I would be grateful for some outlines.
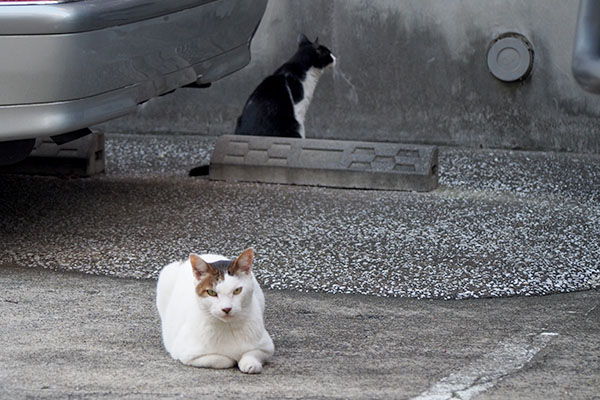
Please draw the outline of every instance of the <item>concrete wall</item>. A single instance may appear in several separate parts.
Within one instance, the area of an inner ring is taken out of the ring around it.
[[[337,70],[322,77],[307,116],[307,137],[424,143],[478,147],[561,150],[600,153],[600,97],[585,93],[576,83],[571,73],[571,58],[578,7],[576,0],[271,0],[252,47],[253,59],[249,67],[216,83],[209,90],[182,89],[169,96],[149,102],[136,114],[104,125],[105,131],[190,133],[215,135],[231,132],[246,99],[255,86],[295,52],[297,32],[305,32],[312,40],[317,35],[338,57]],[[493,39],[504,32],[517,32],[526,36],[533,45],[535,58],[531,76],[523,82],[508,84],[496,80],[489,72],[486,60],[487,48]]]

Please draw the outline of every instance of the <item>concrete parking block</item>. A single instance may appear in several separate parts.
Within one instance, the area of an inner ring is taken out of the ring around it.
[[[435,189],[438,184],[438,149],[434,146],[411,145],[395,143],[350,141],[231,135],[224,135],[218,139],[210,163],[210,179],[215,180],[273,183],[368,189],[396,190],[425,192]]]
[[[104,172],[105,167],[104,146],[104,134],[100,132],[95,132],[63,144],[57,144],[50,137],[37,139],[34,149],[26,159],[18,163],[1,167],[0,172],[37,175],[67,175],[87,177]]]

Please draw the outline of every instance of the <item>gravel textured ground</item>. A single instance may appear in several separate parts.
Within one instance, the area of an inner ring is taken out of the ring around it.
[[[256,274],[266,288],[442,299],[537,295],[600,288],[600,157],[596,155],[454,149],[440,149],[440,189],[430,193],[347,190],[297,186],[223,183],[186,175],[192,167],[208,162],[215,138],[180,136],[140,136],[111,134],[106,139],[107,175],[86,179],[65,180],[50,177],[0,176],[0,264],[28,265],[127,277],[156,277],[163,264],[186,256],[191,251],[234,255],[250,245],[257,249]]]

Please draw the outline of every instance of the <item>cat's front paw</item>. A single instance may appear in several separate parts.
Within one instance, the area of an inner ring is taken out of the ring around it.
[[[262,372],[262,363],[254,357],[244,357],[238,362],[238,366],[241,372],[248,374],[258,374]]]

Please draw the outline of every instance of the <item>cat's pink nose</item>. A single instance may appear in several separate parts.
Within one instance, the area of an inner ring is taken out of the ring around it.
[[[229,307],[226,308],[223,308],[222,310],[225,314],[229,314],[229,312],[233,309]]]

